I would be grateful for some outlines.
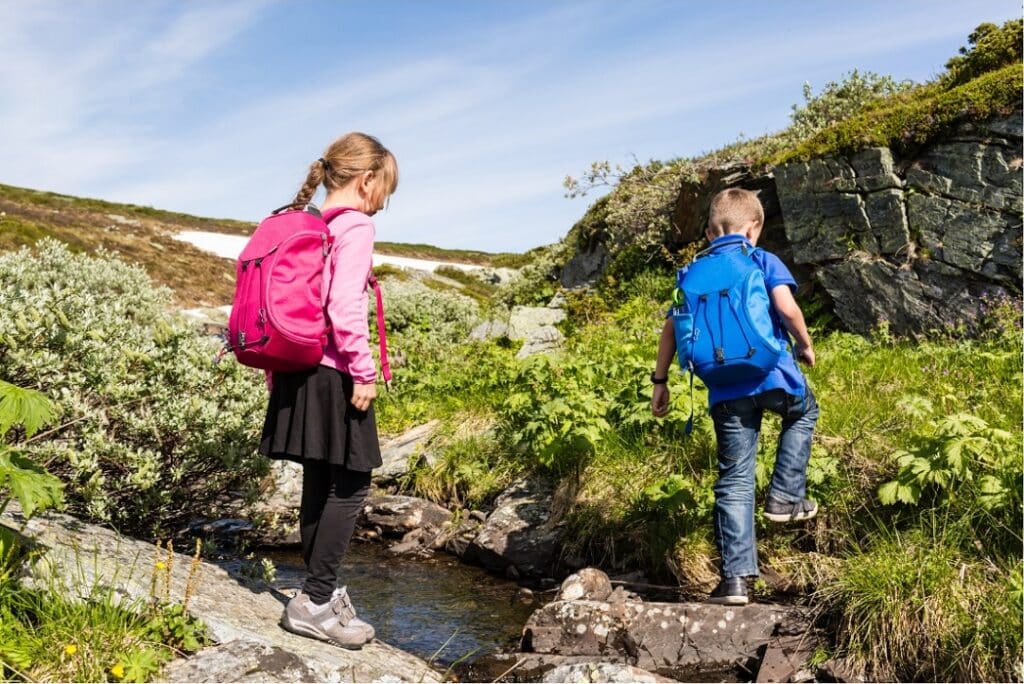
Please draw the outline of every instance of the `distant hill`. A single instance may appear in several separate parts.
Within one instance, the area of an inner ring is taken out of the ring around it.
[[[101,248],[119,253],[126,261],[141,264],[155,281],[172,289],[177,303],[184,307],[218,306],[230,301],[234,286],[234,270],[230,261],[209,254],[173,237],[184,231],[204,231],[243,235],[251,234],[254,223],[225,219],[206,218],[130,204],[124,204],[22,188],[0,184],[0,252],[31,246],[41,239],[51,237],[67,244],[74,250],[91,252]],[[516,254],[492,254],[478,251],[445,249],[428,245],[383,242],[377,245],[378,253],[491,266],[519,266],[525,256]]]

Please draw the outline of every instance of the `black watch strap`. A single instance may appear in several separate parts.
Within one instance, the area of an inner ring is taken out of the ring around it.
[[[667,384],[668,380],[668,377],[660,378],[656,377],[655,371],[652,371],[650,378],[650,382],[655,385],[662,384]]]

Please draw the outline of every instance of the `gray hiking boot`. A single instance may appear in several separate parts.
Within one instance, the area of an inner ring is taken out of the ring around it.
[[[763,511],[766,518],[774,522],[783,522],[807,520],[815,517],[818,512],[818,505],[814,501],[806,499],[793,503],[782,502],[769,496],[766,502]]]
[[[285,630],[301,635],[321,640],[346,649],[358,650],[366,643],[365,632],[362,628],[350,624],[352,617],[342,604],[332,601],[319,605],[313,603],[308,595],[301,592],[289,601],[282,616],[280,623]]]
[[[334,590],[331,599],[332,604],[336,603],[340,604],[344,613],[351,616],[347,624],[350,627],[355,627],[362,630],[367,643],[375,637],[375,631],[373,626],[357,617],[354,607],[347,592],[347,587],[341,587]]]

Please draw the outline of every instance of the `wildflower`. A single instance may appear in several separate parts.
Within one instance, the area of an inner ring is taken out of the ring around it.
[[[67,644],[64,648],[64,653],[69,656],[73,656],[78,650],[76,645],[72,644]]]
[[[125,674],[124,666],[120,661],[110,668],[110,672],[115,678],[119,679],[123,679]]]
[[[156,569],[159,570],[163,570],[167,568],[167,564],[163,561],[157,561],[155,565]]]

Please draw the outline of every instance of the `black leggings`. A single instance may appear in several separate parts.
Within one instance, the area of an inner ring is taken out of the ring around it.
[[[304,560],[309,573],[302,589],[315,603],[322,604],[329,600],[336,586],[340,565],[353,533],[358,515],[369,490],[372,473],[351,470],[321,461],[305,460],[303,466],[303,488],[300,512],[301,537]]]

